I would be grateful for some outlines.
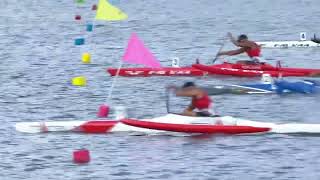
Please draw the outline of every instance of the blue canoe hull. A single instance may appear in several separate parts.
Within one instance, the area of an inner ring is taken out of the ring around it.
[[[280,94],[285,93],[298,93],[309,94],[316,93],[320,92],[320,83],[316,81],[312,81],[308,80],[292,82],[284,80],[276,80],[273,84],[269,83],[257,83],[253,84],[231,85],[217,85],[209,87],[203,88],[207,90],[209,95],[230,94],[269,94],[276,93]]]

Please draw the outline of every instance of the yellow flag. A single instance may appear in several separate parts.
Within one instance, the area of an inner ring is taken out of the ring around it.
[[[127,14],[126,14],[116,7],[112,5],[106,0],[99,0],[98,8],[97,10],[95,19],[98,20],[114,21],[127,19],[128,18]]]

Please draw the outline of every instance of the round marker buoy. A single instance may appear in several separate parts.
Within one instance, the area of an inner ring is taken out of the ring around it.
[[[98,112],[97,117],[101,118],[105,118],[108,117],[109,111],[109,106],[108,106],[104,104],[100,106]]]
[[[93,24],[87,24],[86,27],[86,31],[88,32],[92,32],[93,30]]]
[[[72,79],[72,85],[77,86],[86,86],[86,78],[83,76],[79,76]]]
[[[81,16],[80,15],[76,15],[75,18],[75,20],[81,20]]]
[[[85,39],[83,38],[79,38],[75,39],[75,40],[74,44],[77,45],[83,45],[85,43]]]
[[[82,56],[82,62],[86,64],[89,64],[91,61],[91,57],[90,53],[83,53]]]
[[[95,5],[92,5],[92,9],[93,11],[97,10],[97,5],[93,4]]]
[[[73,152],[73,162],[78,163],[88,163],[90,160],[90,155],[89,150],[83,149],[79,150],[77,150]]]

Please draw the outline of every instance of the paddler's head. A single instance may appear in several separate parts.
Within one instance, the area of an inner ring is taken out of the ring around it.
[[[242,42],[248,40],[248,36],[244,34],[242,34],[238,36],[237,42],[241,43]]]
[[[192,87],[196,87],[196,85],[192,82],[188,82],[184,83],[184,85],[182,87],[182,89],[184,89]]]

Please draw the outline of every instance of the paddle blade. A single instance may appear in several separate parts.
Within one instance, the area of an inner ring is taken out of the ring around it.
[[[220,52],[221,52],[223,48],[226,43],[227,38],[224,38],[224,40],[217,53],[215,57],[212,62],[213,65],[217,60],[219,57],[220,56],[218,56]]]

